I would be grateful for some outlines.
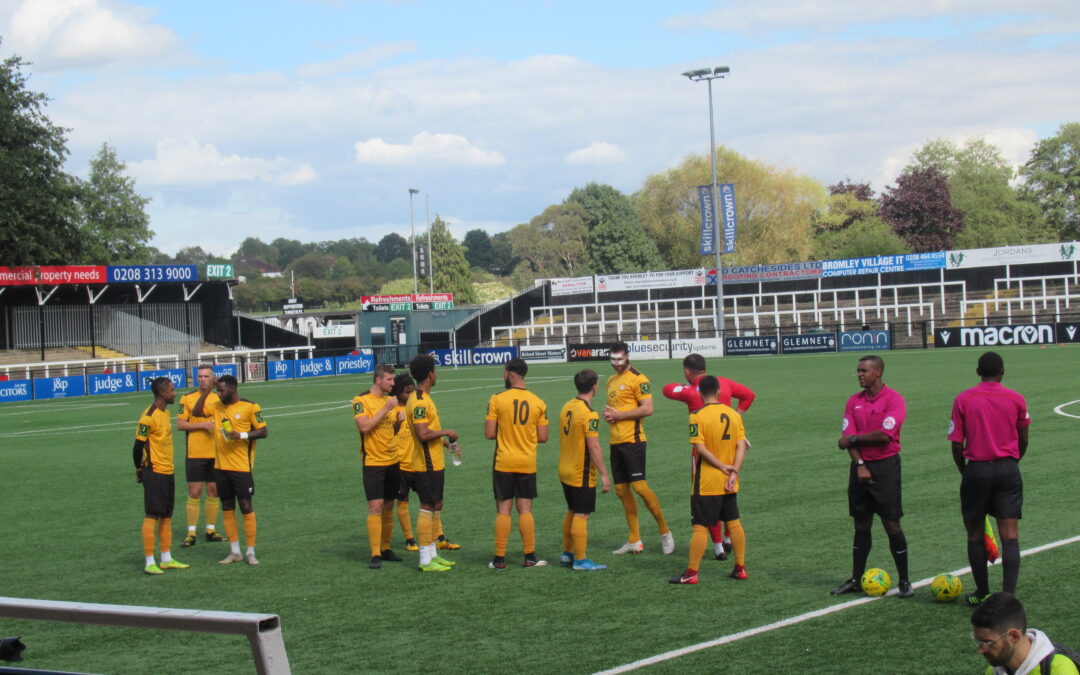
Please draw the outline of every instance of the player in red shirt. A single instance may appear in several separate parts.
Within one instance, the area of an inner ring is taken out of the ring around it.
[[[1001,385],[1005,370],[1002,357],[993,351],[980,356],[977,368],[982,383],[960,393],[954,400],[948,437],[951,442],[954,460],[962,475],[961,492],[961,510],[967,534],[967,551],[976,588],[967,598],[970,605],[978,604],[989,595],[986,548],[983,543],[984,522],[987,515],[995,517],[1000,532],[1004,592],[1015,593],[1020,567],[1018,528],[1023,499],[1023,486],[1018,464],[1027,450],[1030,418],[1024,398],[1018,393]]]
[[[683,371],[687,384],[675,383],[668,384],[663,387],[663,393],[665,397],[685,403],[692,414],[705,405],[698,389],[699,382],[706,374],[706,362],[703,356],[695,353],[683,358]],[[725,378],[716,376],[720,386],[717,398],[719,403],[733,408],[732,399],[738,399],[739,403],[737,411],[744,416],[756,397],[753,391],[741,384]],[[723,522],[718,522],[708,528],[713,542],[715,558],[721,561],[727,560],[727,554],[731,549],[730,536],[722,536]],[[747,447],[751,446],[747,440]]]

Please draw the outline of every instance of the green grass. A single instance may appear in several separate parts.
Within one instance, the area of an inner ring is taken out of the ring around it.
[[[616,496],[601,494],[590,527],[590,556],[611,569],[584,575],[557,567],[564,505],[557,477],[557,443],[541,447],[537,521],[539,553],[553,563],[544,569],[489,571],[494,513],[490,487],[491,443],[481,437],[486,399],[502,387],[499,368],[442,369],[434,394],[445,424],[461,432],[465,464],[448,468],[444,522],[449,536],[463,546],[453,573],[421,576],[410,561],[369,571],[357,437],[346,402],[370,384],[368,376],[243,385],[240,394],[263,405],[271,436],[258,444],[255,505],[259,521],[259,568],[217,566],[228,545],[205,543],[176,552],[192,568],[158,577],[143,576],[140,546],[141,488],[133,482],[130,452],[135,419],[150,400],[147,394],[0,406],[0,504],[5,530],[0,562],[3,596],[279,614],[294,672],[597,671],[844,602],[827,594],[850,570],[851,523],[846,510],[847,455],[835,448],[844,400],[858,389],[853,373],[858,354],[712,359],[711,370],[750,385],[760,396],[746,419],[753,447],[745,464],[740,505],[748,538],[748,583],[727,579],[730,564],[705,560],[697,587],[671,587],[665,579],[683,569],[689,532],[688,461],[684,406],[658,397],[656,414],[648,420],[649,477],[676,535],[677,554],[661,556],[655,523],[642,508],[643,556],[614,557],[609,553],[625,539],[625,522]],[[936,605],[922,588],[910,602],[889,598],[656,665],[656,672],[978,672],[985,664],[968,640],[968,611],[958,604]],[[952,396],[975,383],[976,349],[886,353],[885,381],[906,396],[909,412],[903,435],[905,525],[914,580],[966,566],[956,472],[945,436]],[[1022,465],[1027,490],[1020,545],[1024,549],[1079,534],[1075,420],[1055,414],[1053,407],[1076,398],[1073,378],[1080,351],[1067,347],[1004,349],[1008,384],[1027,396],[1033,419],[1030,452]],[[103,672],[251,672],[253,663],[244,639],[209,635],[0,620],[0,635],[23,635],[26,667]],[[1080,571],[1077,544],[1024,558],[1019,591],[1034,624],[1062,642],[1080,645],[1080,626],[1070,581]],[[579,365],[534,365],[528,382],[555,413],[573,394],[569,378]],[[636,364],[658,385],[681,378],[677,361],[641,361]],[[870,564],[895,572],[883,532],[876,526]],[[174,531],[177,545],[185,528],[181,469]],[[519,561],[520,541],[514,529],[507,560]],[[998,588],[1001,568],[994,567],[990,581]],[[394,548],[404,553],[397,530]]]

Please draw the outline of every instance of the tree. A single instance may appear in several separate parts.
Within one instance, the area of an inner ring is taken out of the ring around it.
[[[483,229],[473,229],[466,233],[463,241],[466,259],[471,267],[479,268],[485,271],[491,271],[492,259],[492,244],[491,237]]]
[[[293,261],[289,268],[295,273],[298,278],[315,279],[323,280],[329,278],[329,273],[333,263],[333,258],[319,253],[314,252],[308,253]]]
[[[251,237],[246,237],[239,247],[234,258],[237,260],[252,259],[257,259],[273,266],[277,265],[279,254],[277,249],[271,245],[263,242],[259,238]]]
[[[376,259],[384,263],[388,263],[396,259],[401,258],[411,262],[412,250],[408,240],[396,233],[392,232],[383,237],[378,243],[375,248],[374,254]]]
[[[587,211],[577,203],[566,202],[562,204],[550,206],[541,214],[533,218],[529,223],[516,226],[508,234],[514,255],[527,262],[538,277],[575,276],[592,272],[587,265],[586,239],[587,235]]]
[[[881,216],[904,241],[916,252],[947,250],[953,247],[956,237],[964,228],[964,213],[952,205],[947,178],[936,165],[907,169],[898,177],[896,187],[889,186],[881,197]]]
[[[473,304],[477,302],[475,291],[472,287],[470,269],[465,257],[465,248],[453,238],[446,223],[437,214],[430,227],[431,254],[434,288],[435,292],[453,293],[456,304]]]
[[[21,70],[27,64],[15,55],[0,62],[0,265],[71,264],[78,249],[76,221],[77,215],[78,182],[61,169],[68,154],[64,129],[53,124],[44,111],[48,98],[45,94],[26,90],[27,77]]]
[[[492,247],[491,256],[491,269],[492,273],[500,276],[509,276],[520,262],[520,259],[514,256],[512,247],[509,240],[509,232],[501,232],[491,236],[491,243]]]
[[[810,226],[813,214],[824,209],[826,194],[824,186],[810,178],[748,159],[729,149],[717,148],[718,182],[735,184],[737,212],[737,235],[736,252],[725,257],[726,262],[733,265],[784,262],[809,259],[813,249]],[[699,255],[700,215],[696,186],[709,184],[712,180],[708,156],[692,155],[675,168],[648,177],[636,197],[642,223],[651,235],[665,264],[673,268],[692,268],[713,265],[713,257]]]
[[[150,219],[145,209],[150,200],[136,193],[134,179],[123,174],[126,165],[117,157],[115,148],[105,142],[91,161],[88,180],[80,185],[79,196],[81,215],[79,235],[82,242],[78,262],[90,264],[146,264],[151,256],[147,243],[154,234],[149,227]]]
[[[879,215],[880,205],[873,198],[873,192],[868,183],[855,183],[845,181],[828,187],[830,194],[825,212],[816,215],[813,222],[814,238],[814,259],[823,259],[853,258],[892,254],[907,253],[912,251]]]
[[[585,210],[587,231],[586,248],[590,267],[595,274],[611,274],[659,269],[664,266],[655,243],[640,225],[636,209],[630,199],[611,186],[597,183],[589,183],[583,188],[575,188],[566,199],[566,203],[576,203]]]
[[[1028,161],[1019,171],[1025,182],[1020,190],[1024,199],[1036,206],[1049,226],[1055,231],[1058,237],[1069,240],[1080,238],[1080,123],[1072,122],[1061,125],[1056,135],[1037,142]]]
[[[909,168],[936,166],[947,176],[952,205],[963,212],[965,227],[956,236],[955,245],[962,248],[993,247],[1055,240],[1055,236],[1032,204],[1022,199],[1020,193],[1011,184],[1015,172],[996,147],[983,139],[973,139],[960,146],[946,139],[935,139],[928,142],[914,154],[914,162]]]
[[[828,187],[829,197],[825,211],[814,216],[813,223],[814,234],[842,231],[859,221],[879,216],[879,205],[874,199],[873,190],[868,183],[852,183],[846,180]]]
[[[177,253],[174,259],[177,264],[192,264],[199,265],[206,264],[210,259],[211,255],[205,251],[199,246],[190,246],[180,249]]]
[[[282,269],[289,267],[293,261],[309,253],[314,249],[314,245],[309,243],[305,244],[299,241],[281,238],[277,238],[271,242],[271,246],[278,251],[278,259],[275,265]]]

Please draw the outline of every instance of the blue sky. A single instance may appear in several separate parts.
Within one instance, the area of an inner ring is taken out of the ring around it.
[[[423,190],[415,204],[418,225],[425,221],[425,201],[461,236],[471,228],[497,232],[528,220],[588,181],[606,182],[629,194],[648,177],[708,148],[707,88],[679,77],[687,68],[730,65],[731,77],[715,84],[719,141],[748,156],[831,183],[845,178],[870,181],[878,191],[891,181],[927,139],[987,137],[1013,163],[1022,164],[1036,140],[1079,118],[1080,90],[1072,85],[1080,55],[1080,15],[1073,0],[942,0],[908,3],[867,3],[860,0],[753,0],[637,2],[363,0],[130,2],[115,0],[0,0],[0,58],[16,53],[33,62],[31,86],[52,96],[48,114],[71,131],[69,171],[81,174],[101,142],[112,142],[150,203],[155,245],[170,253],[191,243],[227,255],[247,236],[315,240],[409,234],[408,187]]]

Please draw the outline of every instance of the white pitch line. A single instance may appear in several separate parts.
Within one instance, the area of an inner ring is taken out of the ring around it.
[[[1066,407],[1080,402],[1080,400],[1064,403],[1055,407],[1054,412],[1060,415],[1077,419],[1080,419],[1080,415],[1071,414],[1063,411],[1062,409]]]
[[[611,675],[628,672],[667,661],[710,648],[727,644],[774,630],[798,624],[813,619],[828,615],[895,595],[898,591],[893,588],[886,596],[876,597],[864,597],[810,612],[772,623],[649,657],[607,670],[600,671],[595,675]],[[1080,542],[1080,535],[1027,549],[1021,552],[1022,558],[1031,555],[1074,543]],[[914,589],[928,585],[934,577],[930,577],[911,584]],[[965,567],[948,573],[954,576],[960,576],[970,573],[970,567]]]

